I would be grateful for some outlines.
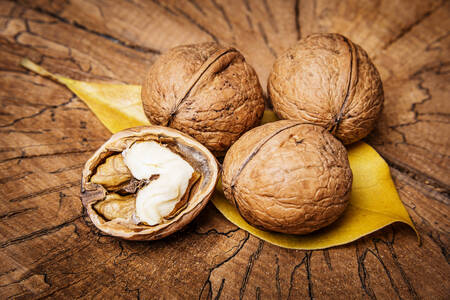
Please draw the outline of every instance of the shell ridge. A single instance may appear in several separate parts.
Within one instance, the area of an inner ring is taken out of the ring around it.
[[[358,72],[358,65],[357,67],[358,62],[356,52],[355,45],[344,36],[342,36],[344,42],[348,45],[349,49],[350,62],[349,75],[346,91],[346,94],[343,101],[340,109],[338,113],[333,121],[334,123],[329,130],[333,134],[338,131],[340,123],[341,123],[343,114],[349,100],[351,92],[351,87],[356,85],[358,81],[358,74],[356,74],[356,80],[354,74]]]
[[[243,164],[240,167],[237,172],[233,177],[230,183],[231,190],[233,191],[236,184],[237,179],[242,172],[245,167],[251,160],[260,150],[267,142],[275,136],[284,131],[288,129],[292,128],[296,126],[310,124],[301,122],[295,124],[289,125],[282,128],[281,128],[271,135],[269,136],[260,143],[255,148],[245,160]]]
[[[201,78],[212,65],[222,57],[227,54],[233,52],[237,52],[237,50],[233,48],[227,48],[223,49],[219,49],[205,61],[197,72],[193,75],[191,79],[186,85],[185,92],[181,94],[184,95],[177,101],[172,109],[166,124],[169,127],[175,116],[180,106],[184,100],[188,98],[189,94]]]
[[[259,144],[256,147],[245,160],[243,164],[240,167],[237,172],[232,178],[230,182],[231,197],[232,197],[235,206],[241,216],[242,216],[244,220],[248,222],[248,221],[241,212],[235,196],[235,188],[237,180],[237,179],[242,172],[244,168],[259,151],[269,140],[275,136],[283,131],[296,126],[303,124],[304,123],[295,123],[297,124],[290,125],[282,128],[278,130],[274,133],[268,137]]]

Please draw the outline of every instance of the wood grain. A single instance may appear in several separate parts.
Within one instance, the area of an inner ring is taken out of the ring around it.
[[[340,298],[385,299],[445,299],[450,296],[449,239],[449,190],[450,120],[449,91],[450,5],[448,1],[355,1],[251,1],[192,0],[188,1],[74,1],[0,1],[0,190],[4,198],[0,204],[0,298],[117,298],[282,299],[333,299]],[[79,196],[80,171],[85,161],[110,135],[81,101],[69,91],[56,83],[28,72],[19,66],[21,57],[28,57],[51,71],[81,80],[140,83],[146,70],[161,53],[176,45],[204,41],[215,41],[237,47],[255,68],[264,88],[275,57],[300,38],[314,32],[340,32],[365,48],[382,75],[386,99],[383,114],[377,128],[366,140],[378,150],[388,162],[401,197],[423,239],[419,245],[412,230],[401,224],[391,226],[349,245],[321,251],[294,251],[273,246],[247,234],[224,219],[211,204],[183,231],[161,241],[149,243],[127,242],[102,235],[92,226],[83,211]]]

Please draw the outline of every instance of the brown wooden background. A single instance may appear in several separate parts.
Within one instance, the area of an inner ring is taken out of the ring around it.
[[[0,298],[13,297],[166,299],[183,298],[218,299],[354,299],[450,299],[449,237],[450,73],[450,2],[443,1],[356,0],[352,1],[304,0],[297,1],[243,0],[231,1],[213,0],[167,1],[121,0],[117,1],[51,0],[45,1],[0,1]],[[421,234],[422,244],[418,245],[414,232],[405,225],[392,225],[353,244],[322,251],[296,251],[283,249],[261,241],[227,222],[211,204],[186,230],[161,241],[145,243],[123,241],[100,234],[84,215],[79,196],[81,168],[89,156],[111,135],[79,99],[62,86],[27,71],[19,66],[21,57],[27,57],[54,72],[78,79],[139,84],[147,69],[163,51],[180,44],[208,41],[215,41],[237,46],[255,68],[264,87],[274,58],[298,39],[314,32],[340,32],[365,48],[382,74],[386,98],[384,112],[376,130],[366,141],[375,147],[388,162],[402,199]]]

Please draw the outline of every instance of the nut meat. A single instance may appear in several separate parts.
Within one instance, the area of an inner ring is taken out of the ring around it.
[[[223,156],[228,148],[246,131],[258,125],[264,111],[264,101],[261,87],[255,72],[251,66],[247,64],[241,53],[235,49],[221,46],[212,43],[177,46],[164,54],[151,66],[142,87],[142,98],[144,110],[149,120],[153,124],[171,127],[187,133],[203,144],[216,155]]]
[[[229,150],[224,160],[222,177],[224,193],[227,199],[232,203],[247,222],[262,229],[292,234],[306,234],[319,229],[335,221],[344,211],[349,201],[352,179],[352,174],[349,164],[345,147],[326,130],[322,127],[303,123],[299,121],[283,120],[263,125],[253,129],[242,136]]]
[[[97,151],[86,163],[82,173],[81,198],[89,216],[96,227],[107,234],[131,240],[153,240],[162,238],[177,231],[190,222],[206,205],[214,190],[218,177],[219,168],[216,159],[208,149],[190,137],[174,129],[157,126],[145,126],[125,130],[115,134],[104,144]],[[169,167],[150,165],[149,152],[141,151],[142,156],[134,154],[137,150],[129,151],[137,145],[144,145],[159,149],[160,153],[165,153],[166,160],[162,162],[178,167],[173,168]],[[155,184],[159,182],[168,182],[170,186],[177,177],[189,181],[184,181],[184,193],[181,188],[176,187],[177,194],[176,198],[169,198],[172,202],[165,200],[161,200],[161,193],[171,193],[170,187]],[[163,170],[167,173],[143,175],[141,173],[149,170],[139,165],[138,159],[142,159],[142,165],[148,164],[152,170]],[[156,189],[157,197],[152,199],[157,202],[147,204],[147,195],[152,195],[152,189]],[[164,216],[147,209],[159,206],[165,212]],[[180,177],[180,166],[184,164],[187,172],[188,176]],[[133,163],[137,167],[128,168],[124,157]],[[144,208],[144,220],[139,214],[138,205]],[[159,181],[160,177],[164,177],[164,181]],[[168,173],[174,171],[173,177]],[[134,176],[140,171],[138,178]],[[175,203],[172,199],[178,199]]]
[[[355,44],[345,37],[338,34],[315,34],[302,39],[277,59],[274,65],[268,81],[268,92],[276,113],[282,119],[300,120],[322,126],[326,128],[346,145],[355,142],[366,136],[373,129],[376,120],[382,109],[384,97],[381,79],[377,70],[366,53],[359,45]]]

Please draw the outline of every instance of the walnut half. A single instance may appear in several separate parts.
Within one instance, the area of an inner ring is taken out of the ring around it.
[[[104,144],[95,153],[86,163],[82,173],[81,198],[89,216],[96,227],[107,234],[131,240],[153,240],[162,238],[180,229],[191,221],[206,205],[214,190],[218,178],[219,166],[213,154],[205,147],[190,137],[174,129],[157,126],[145,126],[125,130],[115,134]]]

